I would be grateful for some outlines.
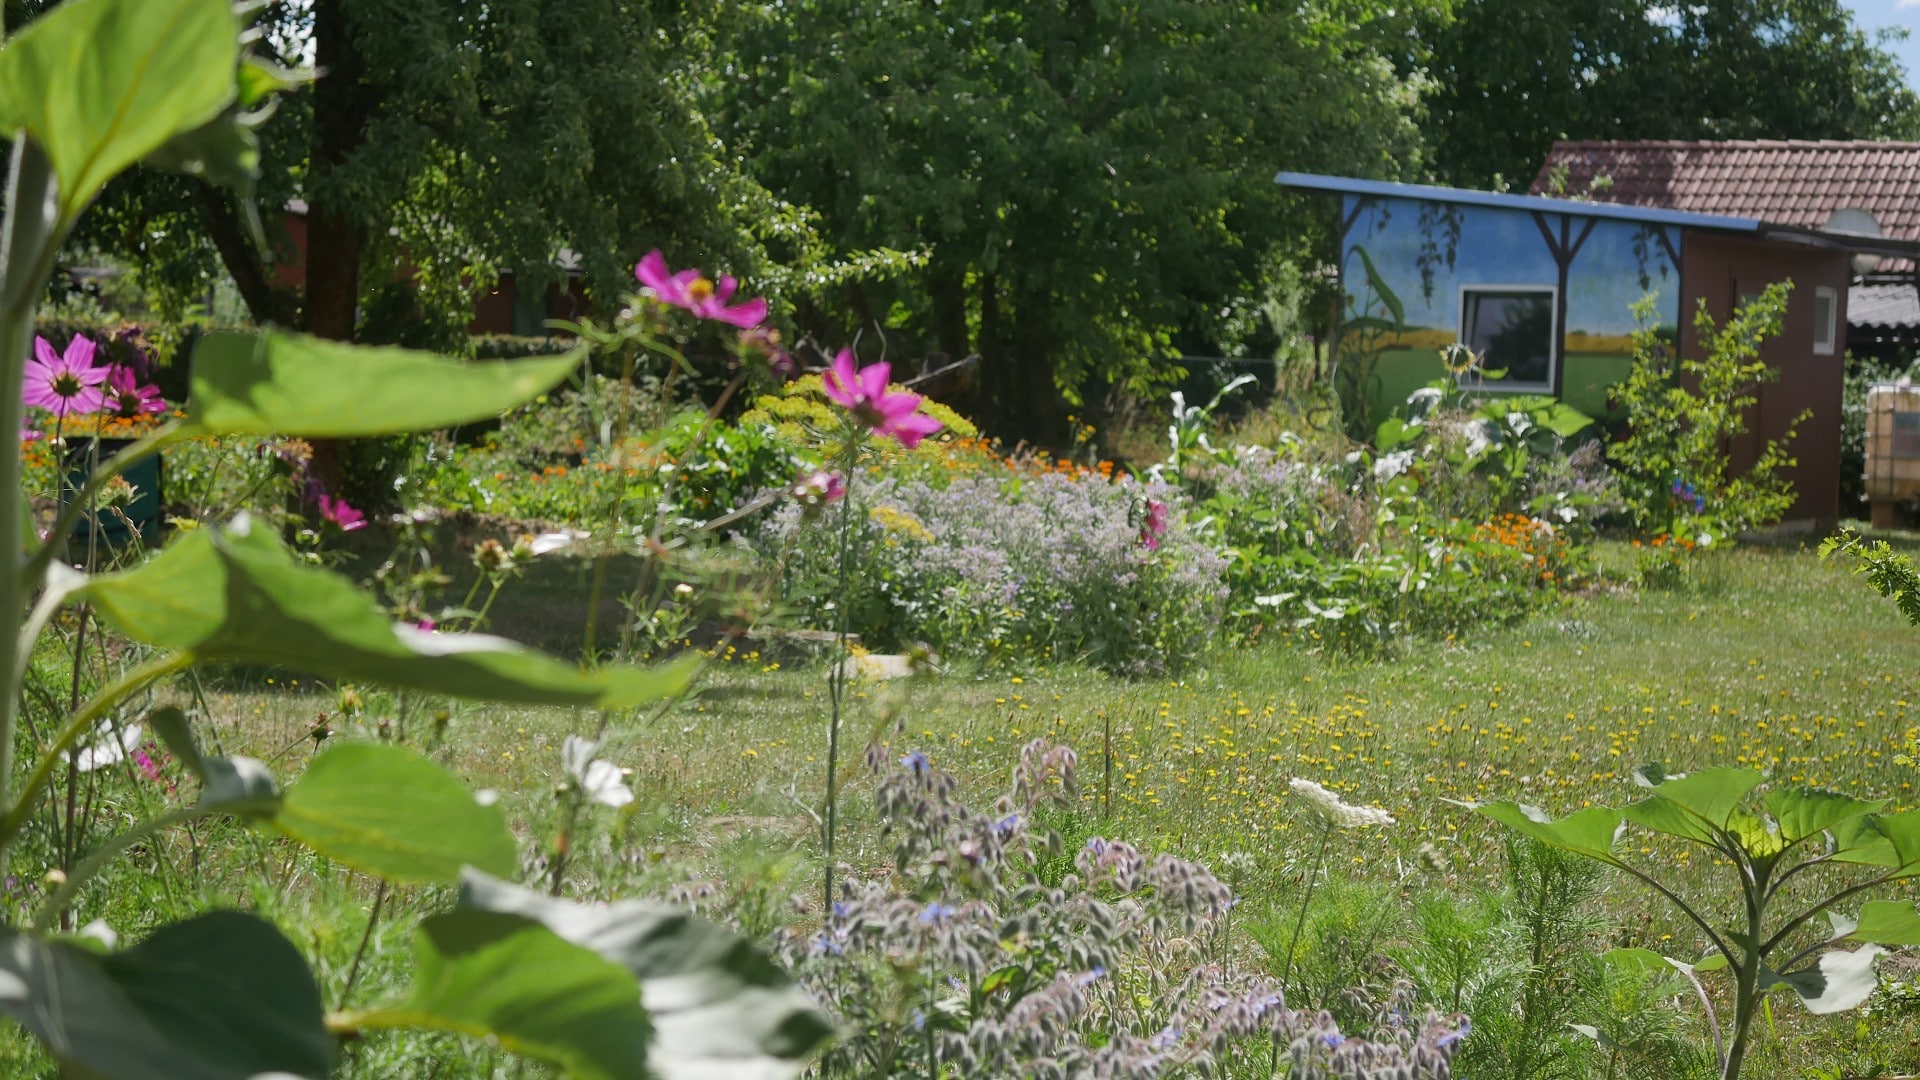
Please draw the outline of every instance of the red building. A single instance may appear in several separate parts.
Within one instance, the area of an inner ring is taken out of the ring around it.
[[[563,250],[560,262],[566,273],[566,286],[550,285],[543,290],[522,290],[512,270],[502,270],[494,286],[476,298],[473,316],[467,328],[470,334],[508,334],[526,336],[546,336],[552,332],[545,327],[549,319],[578,319],[589,310],[576,255]],[[282,224],[295,256],[277,265],[273,272],[278,285],[296,291],[305,291],[309,223],[306,202],[296,199],[287,203]]]

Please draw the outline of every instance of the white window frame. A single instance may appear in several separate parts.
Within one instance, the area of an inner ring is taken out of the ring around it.
[[[1816,286],[1814,291],[1813,322],[1813,354],[1823,356],[1831,356],[1837,353],[1839,332],[1838,315],[1840,299],[1837,289],[1827,286]],[[1820,316],[1820,303],[1823,299],[1827,302],[1826,317],[1823,321]]]
[[[1564,331],[1560,326],[1559,291],[1557,285],[1534,283],[1476,283],[1459,283],[1457,308],[1458,314],[1456,339],[1469,348],[1468,298],[1471,293],[1504,293],[1535,294],[1547,297],[1552,322],[1549,345],[1549,366],[1545,382],[1521,382],[1509,378],[1493,380],[1459,378],[1461,388],[1477,391],[1528,394],[1552,394],[1556,376],[1563,361]]]

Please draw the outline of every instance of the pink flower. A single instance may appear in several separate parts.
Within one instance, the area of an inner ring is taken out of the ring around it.
[[[351,532],[365,527],[366,521],[363,513],[352,507],[343,500],[323,493],[318,495],[315,500],[323,519],[339,528],[342,532]]]
[[[20,432],[20,439],[22,443],[28,443],[36,441],[44,437],[44,433],[37,429],[23,426]]]
[[[77,334],[69,343],[64,355],[56,354],[51,344],[44,338],[35,338],[35,357],[26,364],[22,397],[25,404],[45,408],[60,417],[78,413],[94,413],[102,407],[103,395],[99,387],[108,377],[107,369],[94,366],[96,347],[90,339]]]
[[[136,750],[133,756],[136,764],[147,779],[156,783],[164,780],[160,765],[155,761],[148,748],[153,744],[149,743]]]
[[[830,400],[848,409],[859,421],[879,434],[894,437],[907,449],[915,448],[922,438],[942,429],[940,422],[917,412],[923,397],[914,393],[889,391],[890,364],[881,362],[856,370],[851,349],[842,349],[823,378],[824,391]]]
[[[109,368],[102,410],[125,419],[145,414],[166,413],[168,407],[157,386],[139,383],[137,375],[131,368],[117,365]]]
[[[1147,499],[1145,521],[1140,538],[1140,543],[1147,550],[1156,552],[1160,544],[1160,537],[1166,532],[1169,507],[1165,501]]]
[[[636,267],[636,279],[663,303],[689,311],[697,317],[721,322],[744,329],[756,327],[766,318],[767,306],[765,299],[756,298],[732,307],[726,306],[738,287],[733,276],[723,276],[717,285],[705,277],[699,269],[691,268],[674,273],[670,271],[661,252],[657,249],[648,253]]]
[[[817,509],[834,503],[845,497],[846,489],[844,479],[836,472],[816,471],[799,479],[792,488],[793,498],[805,509]]]
[[[778,380],[783,382],[793,377],[798,371],[794,358],[782,346],[782,339],[778,330],[768,327],[755,327],[741,331],[737,348],[738,355],[747,363],[762,365]]]

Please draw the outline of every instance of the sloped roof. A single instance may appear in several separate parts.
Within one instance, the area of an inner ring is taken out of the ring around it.
[[[1848,293],[1848,321],[1850,325],[1895,329],[1910,329],[1920,325],[1920,292],[1910,283],[1855,285]]]
[[[1850,207],[1871,212],[1889,237],[1920,241],[1920,142],[1824,141],[1564,141],[1555,143],[1530,190],[1537,195],[1550,191],[1549,178],[1557,166],[1567,168],[1567,192],[1585,192],[1594,176],[1610,177],[1612,186],[1590,194],[1597,201],[1751,218],[1808,228],[1821,228],[1835,209]]]

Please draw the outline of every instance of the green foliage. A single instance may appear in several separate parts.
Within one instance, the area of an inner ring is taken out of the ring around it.
[[[323,1023],[321,997],[301,955],[271,923],[241,912],[213,912],[163,927],[137,946],[106,956],[74,944],[0,930],[0,1010],[38,1037],[65,1066],[115,1080],[244,1080],[266,1072],[319,1080],[331,1071],[332,1045]]]
[[[1920,101],[1902,76],[1890,40],[1860,28],[1848,5],[1837,0],[1735,0],[1675,8],[1647,0],[1572,0],[1547,4],[1529,0],[1466,0],[1428,24],[1421,36],[1431,46],[1429,119],[1424,128],[1437,173],[1448,182],[1476,188],[1503,182],[1524,188],[1555,139],[1911,139],[1920,129]]]
[[[1816,1015],[1858,1007],[1874,991],[1873,961],[1886,944],[1900,944],[1920,930],[1920,915],[1909,902],[1866,908],[1859,919],[1843,917],[1835,906],[1867,890],[1920,876],[1920,812],[1881,814],[1884,801],[1861,800],[1803,785],[1769,781],[1763,773],[1745,768],[1711,768],[1688,774],[1669,774],[1657,766],[1643,766],[1633,775],[1649,794],[1625,807],[1592,806],[1557,820],[1538,809],[1509,802],[1470,804],[1479,813],[1537,841],[1619,869],[1658,891],[1704,935],[1712,950],[1697,966],[1672,961],[1684,973],[1725,969],[1731,977],[1735,1013],[1728,1027],[1713,1022],[1725,1080],[1737,1078],[1747,1055],[1763,994],[1789,989]],[[1663,843],[1676,841],[1701,847],[1731,870],[1732,883],[1720,896],[1683,897],[1673,882],[1670,865],[1633,859],[1619,839],[1628,825],[1636,825]],[[1863,880],[1822,880],[1814,893],[1783,887],[1806,870],[1830,863],[1870,867]],[[1712,918],[1726,898],[1738,900],[1731,923]],[[1821,915],[1832,925],[1815,926]]]
[[[256,335],[217,333],[203,338],[194,354],[188,418],[181,435],[272,435],[330,438],[393,434],[447,427],[485,418],[552,388],[579,365],[579,353],[511,362],[463,363],[426,354],[395,349],[363,349],[270,330]],[[377,379],[381,394],[367,393]]]
[[[162,148],[171,140],[211,122],[237,96],[233,73],[239,61],[237,25],[230,0],[95,0],[74,6],[60,18],[38,19],[0,50],[0,128],[25,132],[43,149],[60,184],[60,217],[63,232],[110,179]],[[121,62],[108,68],[85,62],[87,53],[117,57]]]
[[[183,710],[159,710],[154,728],[201,784],[199,801],[160,814],[130,803],[129,826],[77,856],[72,779],[128,758],[132,696],[201,660],[283,665],[446,695],[622,708],[683,690],[688,668],[581,670],[502,640],[397,627],[347,580],[301,564],[271,532],[243,515],[227,526],[192,530],[160,555],[130,570],[87,579],[63,557],[78,514],[131,465],[191,436],[343,436],[403,432],[486,417],[548,389],[577,364],[577,356],[475,367],[392,351],[370,354],[272,332],[257,336],[215,335],[198,351],[186,421],[162,427],[98,465],[81,491],[61,490],[59,517],[45,534],[33,529],[17,449],[0,455],[0,519],[22,522],[15,571],[0,576],[0,652],[20,659],[0,666],[0,866],[39,810],[62,763],[69,780],[62,864],[29,932],[0,926],[0,1009],[40,1040],[67,1073],[118,1080],[328,1075],[333,1051],[316,984],[303,956],[265,920],[221,911],[161,926],[135,947],[98,952],[45,934],[111,861],[174,826],[218,814],[274,829],[385,884],[453,882],[468,868],[512,874],[521,863],[503,814],[426,757],[397,747],[350,744],[317,756],[283,794],[259,760],[202,754]],[[245,188],[257,167],[252,131],[270,95],[295,81],[266,65],[240,61],[241,27],[227,0],[74,0],[46,13],[0,50],[0,124],[19,134],[4,201],[7,264],[0,276],[0,385],[21,384],[43,280],[76,215],[101,187],[142,157]],[[427,920],[420,938],[421,989],[409,1006],[375,1012],[380,1024],[436,1027],[494,1040],[588,1077],[646,1077],[655,1035],[640,983],[632,973],[530,920],[467,908]],[[138,645],[120,669],[87,679],[77,637],[68,704],[43,693],[28,703],[48,724],[20,723],[20,702],[42,638],[63,607],[82,602]],[[651,920],[652,959],[684,981],[727,987],[772,985],[780,977],[754,949],[689,921]],[[782,1030],[749,1033],[730,1043],[683,1038],[673,1052],[700,1069],[722,1058],[797,1070],[825,1030],[805,1002],[786,1001]],[[22,401],[3,395],[0,420],[18,427]],[[13,754],[22,750],[30,770],[16,790]],[[339,15],[325,2],[311,8],[316,24]],[[360,949],[374,936],[377,900]]]
[[[396,883],[454,883],[467,865],[494,874],[512,874],[519,866],[514,840],[497,805],[483,805],[465,785],[430,760],[405,748],[347,743],[317,756],[285,793],[268,822],[276,830],[355,870]]]
[[[1275,165],[1369,176],[1400,171],[1414,158],[1413,83],[1396,63],[1408,49],[1415,12],[1437,13],[1441,6],[1361,4],[1335,13],[1241,2],[1199,6],[1165,0],[1076,8],[971,1],[939,8],[810,0],[766,10],[737,39],[738,77],[716,85],[712,104],[730,144],[752,148],[753,174],[784,197],[819,212],[823,234],[840,247],[931,248],[925,267],[912,276],[867,285],[814,321],[852,331],[880,324],[895,355],[979,356],[975,412],[1003,434],[1056,436],[1065,429],[1062,402],[1094,401],[1110,387],[1141,394],[1178,376],[1177,355],[1217,351],[1203,341],[1220,315],[1262,294],[1276,249],[1298,250],[1319,218],[1270,183]]]
[[[493,1038],[514,1053],[556,1064],[578,1080],[647,1080],[646,1053],[653,1032],[633,979],[618,966],[522,917],[480,910],[457,910],[425,919],[415,936],[414,991],[405,1001],[351,1015],[350,1022],[360,1028],[425,1027]]]
[[[523,918],[613,963],[639,982],[655,1034],[647,1065],[660,1080],[698,1080],[720,1069],[769,1077],[796,1075],[809,1052],[833,1033],[824,1018],[787,975],[736,932],[665,906],[634,901],[591,906],[553,899],[480,873],[468,872],[462,882],[461,907]]]
[[[1749,432],[1749,414],[1758,399],[1754,388],[1779,376],[1760,355],[1760,344],[1779,333],[1791,283],[1773,283],[1760,296],[1740,305],[1725,325],[1716,327],[1702,299],[1694,322],[1705,358],[1680,358],[1677,365],[1645,318],[1650,309],[1643,300],[1632,371],[1616,392],[1632,426],[1627,436],[1612,443],[1608,451],[1623,473],[1628,511],[1642,530],[1689,536],[1703,532],[1711,539],[1775,523],[1794,504],[1794,491],[1780,471],[1796,463],[1787,450],[1804,411],[1779,439],[1769,439],[1745,473],[1735,474],[1729,466],[1727,446]],[[1698,509],[1677,494],[1674,486],[1685,484],[1700,495],[1705,505]]]
[[[689,674],[685,665],[654,670],[608,668],[588,673],[501,639],[475,635],[445,637],[396,626],[376,604],[339,575],[298,564],[277,538],[242,517],[226,527],[191,531],[156,558],[132,570],[90,581],[84,593],[109,623],[132,639],[200,659],[285,666],[346,679],[374,681],[457,696],[616,708],[655,700],[679,692]]]
[[[1920,625],[1920,571],[1916,569],[1910,557],[1895,551],[1884,541],[1868,542],[1853,534],[1845,533],[1824,540],[1819,551],[1823,559],[1839,554],[1851,557],[1853,572],[1865,577],[1879,595],[1892,600],[1909,623]]]

